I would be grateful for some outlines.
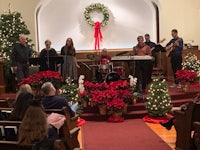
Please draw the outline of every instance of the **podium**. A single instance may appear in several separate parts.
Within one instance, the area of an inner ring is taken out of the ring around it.
[[[33,57],[29,58],[29,65],[39,65],[40,67],[40,71],[44,71],[49,70],[56,71],[58,70],[57,65],[58,64],[62,64],[64,61],[63,56],[52,56],[48,57]]]

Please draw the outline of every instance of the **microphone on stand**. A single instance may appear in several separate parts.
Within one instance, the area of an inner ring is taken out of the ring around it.
[[[48,70],[50,69],[49,66],[50,68],[49,64],[50,66],[49,61],[49,50],[47,50],[47,64]]]

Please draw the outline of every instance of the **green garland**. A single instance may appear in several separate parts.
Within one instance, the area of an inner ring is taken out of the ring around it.
[[[99,3],[96,3],[92,4],[85,8],[85,13],[84,11],[85,19],[88,23],[89,25],[94,26],[94,22],[91,17],[90,15],[91,11],[95,10],[96,9],[100,9],[98,10],[102,11],[104,18],[101,23],[101,26],[106,26],[108,24],[109,18],[109,12],[107,8],[107,7],[104,6],[104,4]]]

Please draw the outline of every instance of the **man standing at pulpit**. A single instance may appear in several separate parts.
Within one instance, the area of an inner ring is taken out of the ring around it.
[[[16,73],[17,82],[19,82],[23,79],[22,78],[28,77],[29,73],[29,58],[31,57],[32,53],[30,47],[26,42],[26,38],[25,35],[20,35],[19,39],[19,43],[16,43],[14,46],[13,51],[12,49],[11,60],[12,61],[11,64],[12,68],[14,73]]]
[[[137,77],[138,81],[136,87],[137,91],[141,93],[144,93],[147,85],[148,83],[149,75],[150,77],[149,70],[149,66],[150,66],[149,64],[153,62],[150,60],[137,60],[139,61],[135,61],[135,72],[134,76]],[[143,36],[138,36],[137,39],[138,43],[137,45],[133,47],[133,50],[132,54],[135,55],[140,56],[151,55],[151,50],[149,46],[144,43],[144,39]]]

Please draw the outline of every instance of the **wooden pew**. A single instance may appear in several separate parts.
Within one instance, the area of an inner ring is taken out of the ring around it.
[[[185,111],[176,111],[175,110],[174,115],[176,119],[176,120],[174,125],[176,130],[176,148],[174,149],[179,150],[189,150],[189,149],[191,145],[191,132],[194,130],[193,123],[194,122],[200,119],[199,113],[200,111],[200,104],[198,103],[191,103],[187,106],[187,110]]]
[[[25,147],[23,145],[23,147],[18,145],[17,140],[17,136],[18,136],[16,133],[16,138],[11,140],[8,139],[10,138],[3,136],[0,140],[0,149],[3,150],[32,150],[33,147],[37,145],[38,144],[33,144],[29,146]],[[2,130],[6,129],[5,128],[9,126],[16,127],[17,131],[18,134],[19,127],[21,123],[21,121],[0,121],[1,133],[3,132],[1,131],[6,132]],[[54,146],[54,150],[66,150],[64,144],[64,142],[62,140],[58,139],[56,141],[55,139]]]
[[[197,149],[198,150],[200,150],[200,122],[194,122],[193,124],[196,132],[195,139],[194,138],[195,145]]]
[[[0,146],[1,150],[31,150],[32,149],[30,145],[30,147],[22,147],[18,145],[16,141],[0,141]]]
[[[64,115],[66,119],[64,123],[64,124],[60,130],[61,137],[62,136],[63,136],[67,142],[67,143],[71,149],[80,148],[80,145],[78,141],[78,134],[80,129],[81,128],[77,127],[77,121],[79,116],[77,115],[73,117],[70,117],[69,110],[67,110],[67,107],[63,107],[62,109],[45,109],[45,112],[48,114],[52,113],[56,113]]]
[[[16,141],[0,141],[0,146],[1,150],[30,150],[34,149],[34,147],[33,149],[34,145],[31,145],[26,147],[22,146],[24,147],[18,145]],[[54,150],[67,150],[64,145],[64,142],[61,140],[57,139],[56,141],[55,139],[54,146]]]
[[[0,148],[3,150],[31,150],[31,148],[29,147],[22,147],[18,145],[17,144],[17,135],[19,127],[21,123],[21,121],[0,121],[0,128],[2,136],[1,135],[0,144]],[[16,134],[16,135],[6,137],[7,135],[5,133],[8,128],[15,130]]]
[[[7,99],[0,99],[0,107],[9,107],[9,105]]]
[[[12,108],[13,106],[13,104],[15,100],[9,98],[3,99],[5,98],[1,99],[0,100],[0,107],[8,108]]]
[[[13,108],[4,108],[0,107],[0,120],[9,120],[9,117],[12,112]]]

